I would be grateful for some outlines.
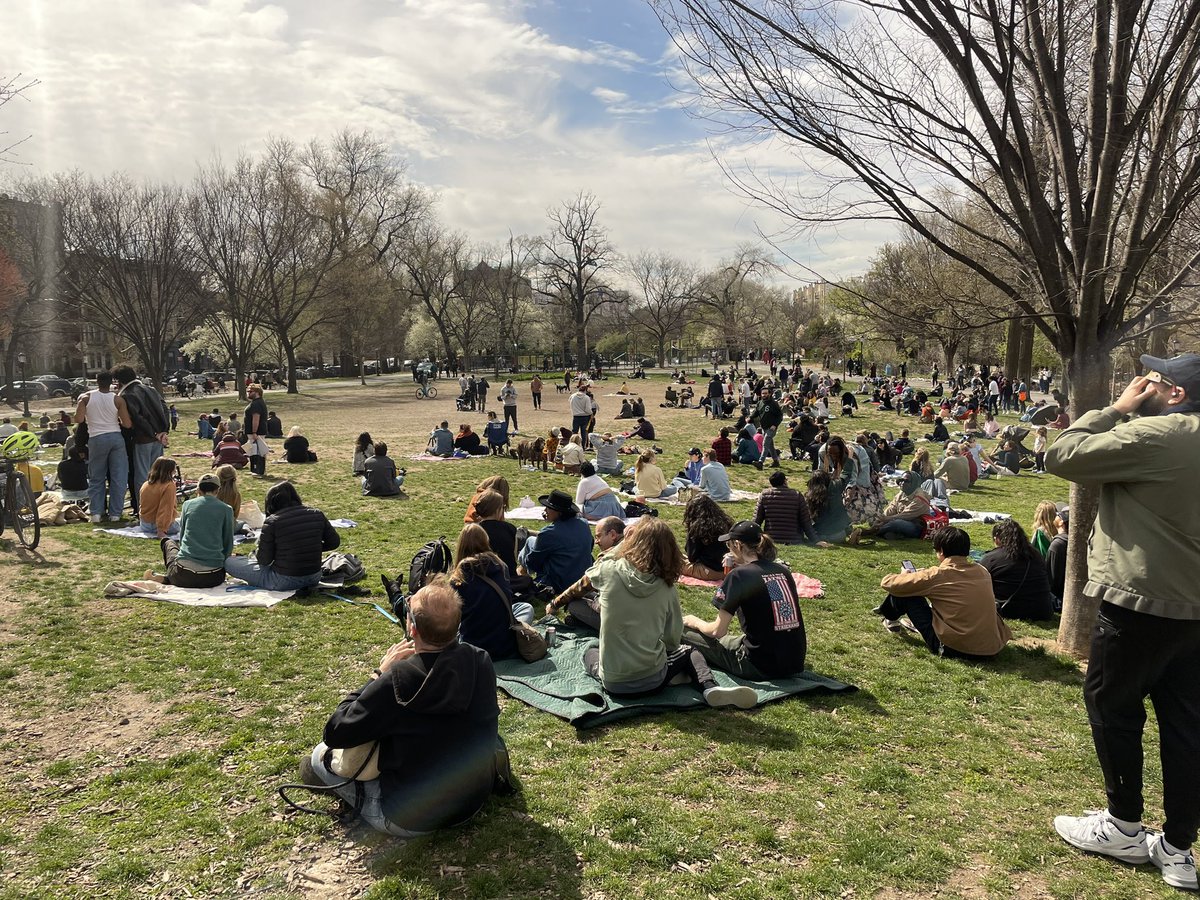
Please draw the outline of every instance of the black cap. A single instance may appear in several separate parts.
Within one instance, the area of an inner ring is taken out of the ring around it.
[[[1145,376],[1152,381],[1159,382],[1165,380],[1184,389],[1190,400],[1200,400],[1200,354],[1186,353],[1167,359],[1163,359],[1143,354],[1139,360],[1146,371]]]
[[[1069,504],[1065,503],[1058,503],[1056,506],[1056,512],[1058,517],[1062,520],[1063,524],[1069,526]]]
[[[719,536],[718,540],[724,542],[736,540],[749,544],[756,545],[761,541],[762,531],[759,525],[751,521],[744,520],[734,525],[728,533]]]

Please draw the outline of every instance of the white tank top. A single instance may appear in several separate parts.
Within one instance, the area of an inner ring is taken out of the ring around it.
[[[115,392],[88,391],[88,400],[86,408],[86,418],[89,436],[93,435],[119,432],[120,428],[115,403]]]

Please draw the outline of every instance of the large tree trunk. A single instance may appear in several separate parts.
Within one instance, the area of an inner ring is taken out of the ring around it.
[[[1018,365],[1019,376],[1032,388],[1033,377],[1032,363],[1034,344],[1034,336],[1035,326],[1032,320],[1026,322],[1022,330],[1020,359]]]
[[[1016,377],[1022,350],[1022,342],[1024,334],[1022,323],[1019,319],[1009,319],[1007,330],[1007,339],[1004,369],[1005,373],[1010,380]]]
[[[588,369],[586,328],[585,321],[581,310],[577,310],[574,324],[575,332],[575,351],[576,355],[575,368],[578,370],[584,370]]]
[[[285,332],[280,332],[280,343],[286,357],[287,379],[288,386],[287,391],[288,394],[298,394],[298,386],[296,372],[296,358],[294,345]]]
[[[1070,540],[1068,546],[1068,563],[1064,593],[1064,603],[1058,635],[1059,643],[1065,650],[1078,658],[1087,658],[1100,600],[1084,596],[1083,589],[1087,580],[1087,560],[1089,537],[1097,512],[1100,491],[1099,486],[1072,484],[1070,496]],[[1075,355],[1066,361],[1064,390],[1072,397],[1072,406],[1076,414],[1103,407],[1110,402],[1111,361],[1108,355],[1093,350],[1077,349]]]

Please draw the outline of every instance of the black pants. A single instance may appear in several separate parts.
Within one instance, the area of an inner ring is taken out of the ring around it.
[[[206,588],[218,586],[225,581],[225,573],[223,569],[217,569],[211,572],[203,573],[194,572],[178,564],[179,544],[170,538],[163,538],[160,543],[166,569],[166,579],[169,584],[185,588]]]
[[[542,407],[541,400],[542,396],[540,392],[535,392],[537,393],[532,393],[533,403],[533,409],[541,409]]]
[[[572,419],[571,431],[580,435],[582,445],[587,448],[588,442],[589,425],[591,421],[591,416],[574,415]]]
[[[667,655],[667,660],[662,682],[655,687],[632,693],[620,693],[610,690],[615,696],[636,697],[650,696],[664,690],[677,675],[686,674],[695,688],[702,690],[717,686],[710,669],[702,654],[698,650],[682,645]],[[599,647],[592,647],[585,651],[583,659],[586,671],[593,677],[599,679]]]
[[[566,607],[567,613],[579,622],[599,632],[601,621],[601,615],[597,603],[595,607],[586,599],[571,600]]]
[[[512,428],[515,432],[520,429],[517,423],[517,406],[506,406],[503,407],[506,427],[511,417]]]
[[[931,653],[945,657],[965,659],[988,659],[992,658],[960,652],[942,643],[934,630],[932,609],[927,599],[923,596],[911,597],[897,597],[889,593],[879,608],[880,615],[888,619],[898,619],[906,615],[917,630]]]
[[[1105,602],[1101,606],[1093,638],[1084,693],[1096,751],[1104,775],[1110,814],[1123,820],[1140,822],[1143,810],[1142,784],[1143,766],[1142,734],[1146,718],[1144,700],[1148,695],[1158,718],[1165,812],[1164,836],[1176,849],[1188,849],[1194,844],[1200,824],[1200,667],[1200,620],[1176,620],[1141,613]]]

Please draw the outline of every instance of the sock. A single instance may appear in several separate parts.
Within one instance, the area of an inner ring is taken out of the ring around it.
[[[1165,852],[1170,855],[1176,855],[1185,856],[1189,855],[1191,851],[1190,848],[1186,849],[1178,849],[1168,842],[1164,837],[1162,840],[1161,845]]]
[[[1141,831],[1143,826],[1140,821],[1129,821],[1120,819],[1114,816],[1109,812],[1110,819],[1122,832],[1128,836],[1135,836]]]
[[[707,694],[711,690],[717,688],[719,685],[714,680],[703,683],[700,685],[702,693]]]

